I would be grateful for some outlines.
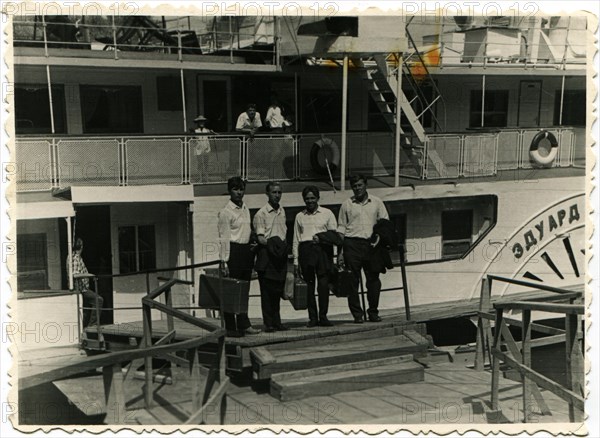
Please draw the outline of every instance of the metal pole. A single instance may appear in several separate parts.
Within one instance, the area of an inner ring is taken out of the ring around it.
[[[348,55],[344,55],[343,64],[343,73],[342,96],[342,117],[341,150],[340,188],[343,192],[345,190],[346,168],[346,160],[347,146],[346,142],[347,126],[347,105],[348,71]]]
[[[51,82],[50,67],[47,63],[46,67],[47,79],[48,88],[49,104],[50,113],[51,129],[51,133],[55,135],[55,125],[54,121],[53,104],[53,99],[51,87]]]
[[[45,17],[46,16],[42,15],[43,35],[44,43],[45,57],[47,57],[49,56],[48,49],[47,34],[46,27]]]
[[[295,129],[297,133],[298,131],[298,122],[299,124],[298,110],[299,106],[298,105],[298,72],[294,73],[294,89],[295,97],[294,95],[295,115]]]
[[[394,183],[394,187],[399,187],[400,159],[401,137],[402,130],[401,127],[401,100],[403,96],[402,91],[402,53],[398,53],[397,79],[396,96],[396,120],[395,143],[395,154]]]
[[[481,110],[481,127],[484,127],[484,123],[485,103],[485,94],[486,80],[486,76],[485,73],[482,77],[482,91]]]
[[[559,126],[562,125],[563,111],[564,96],[565,82],[566,76],[564,75],[562,76],[561,89],[560,101],[559,118]]]
[[[182,97],[183,119],[183,132],[185,133],[187,130],[187,123],[186,102],[185,93],[184,74],[183,69],[180,69],[180,75],[181,87]]]

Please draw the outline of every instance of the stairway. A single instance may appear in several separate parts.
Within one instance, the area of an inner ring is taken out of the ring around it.
[[[379,329],[361,333],[356,337],[349,335],[343,337],[335,336],[254,348],[251,353],[254,380],[270,380],[270,394],[282,401],[292,400],[317,395],[328,395],[341,392],[385,386],[392,382],[401,383],[421,381],[424,374],[422,365],[414,361],[415,357],[425,357],[431,342],[422,335],[423,328],[418,326],[412,328],[396,327]]]
[[[444,162],[436,151],[428,150],[427,134],[422,122],[424,114],[429,116],[435,128],[444,131],[445,127],[440,123],[434,111],[434,105],[438,102],[442,103],[441,110],[446,111],[441,94],[428,70],[426,65],[408,29],[409,22],[406,27],[406,33],[413,50],[398,66],[398,59],[390,61],[390,55],[382,54],[374,56],[375,65],[366,69],[365,78],[368,82],[369,93],[393,133],[396,128],[396,102],[399,101],[402,115],[408,122],[410,126],[410,132],[406,132],[400,127],[403,140],[401,153],[404,161],[408,160],[416,170],[418,176],[425,177],[425,164],[422,160],[427,159],[428,163],[439,176],[447,174]],[[400,70],[405,84],[400,96],[396,96],[398,89],[398,70]],[[418,79],[413,73],[414,64],[418,66],[420,73]],[[432,95],[428,97],[424,91],[425,86],[429,87]],[[409,89],[414,97],[409,98],[405,93],[404,89]],[[418,59],[413,61],[413,57]]]

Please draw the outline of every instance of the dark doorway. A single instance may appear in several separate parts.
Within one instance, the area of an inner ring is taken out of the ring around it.
[[[101,276],[112,275],[112,259],[110,225],[110,206],[86,206],[84,207],[77,207],[74,226],[75,236],[83,239],[84,245],[82,256],[89,272]],[[100,277],[98,280],[98,293],[104,298],[104,308],[113,308],[113,286],[111,277]],[[113,322],[113,311],[103,311],[101,317],[101,323],[105,324],[109,324]],[[94,282],[90,282],[90,288],[94,288]]]

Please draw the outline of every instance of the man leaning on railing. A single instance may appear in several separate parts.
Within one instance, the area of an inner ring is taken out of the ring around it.
[[[103,305],[103,299],[96,291],[92,291],[89,286],[88,270],[82,258],[83,242],[82,238],[77,238],[73,247],[73,251],[72,262],[67,256],[67,268],[69,276],[73,275],[74,280],[73,285],[75,291],[81,293],[83,300],[83,328],[97,323],[96,301],[98,304],[98,309],[102,309]],[[81,276],[81,278],[76,277]]]

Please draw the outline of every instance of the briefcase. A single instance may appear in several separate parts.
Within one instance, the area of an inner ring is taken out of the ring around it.
[[[250,282],[226,277],[222,277],[222,293],[219,293],[219,278],[218,269],[206,269],[204,274],[200,274],[199,283],[199,298],[198,303],[200,307],[204,308],[221,310],[228,313],[247,313],[249,296]]]
[[[293,295],[291,301],[292,305],[295,310],[304,310],[308,307],[307,303],[308,299],[308,285],[304,280],[300,278],[296,278],[294,284],[294,288]]]
[[[329,288],[333,294],[337,297],[348,297],[350,292],[354,286],[354,277],[352,272],[343,268],[342,270],[335,270],[330,276]]]

